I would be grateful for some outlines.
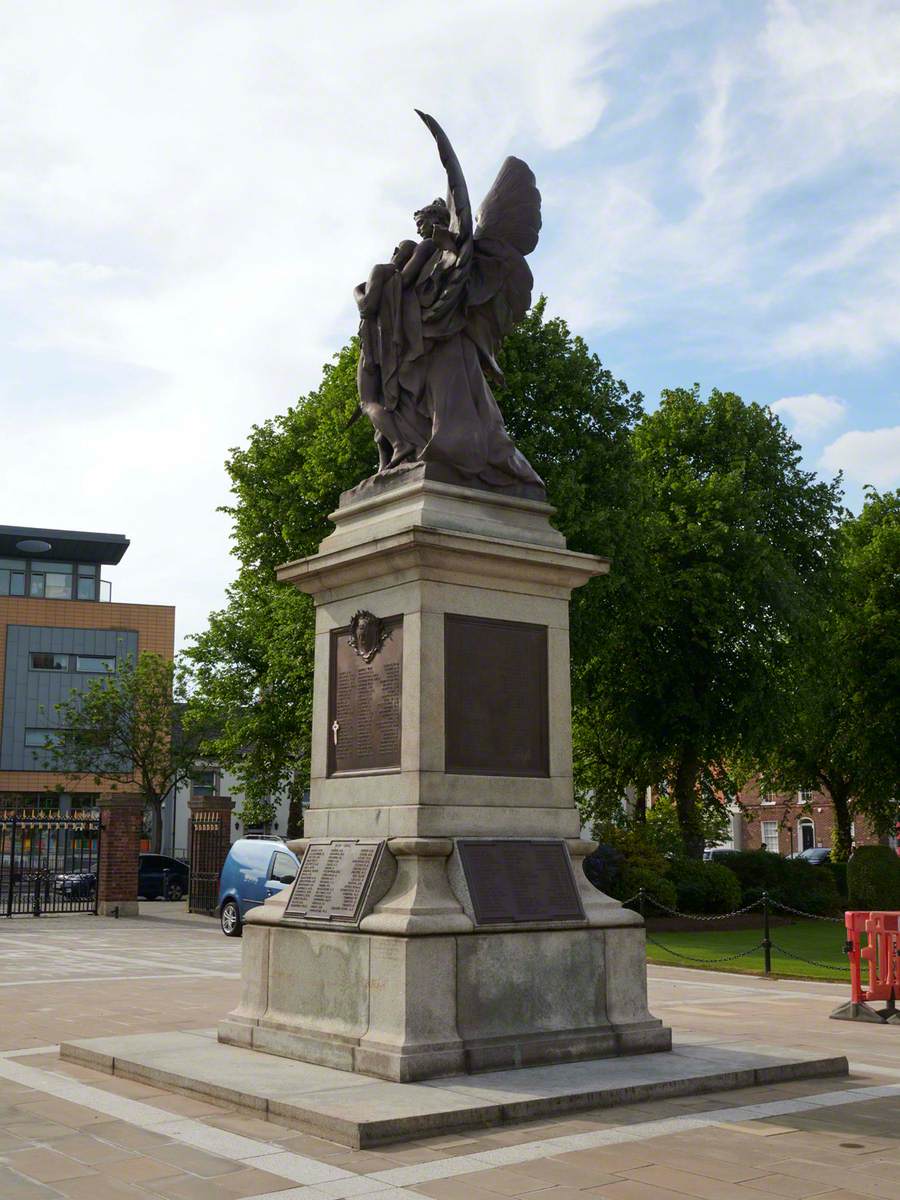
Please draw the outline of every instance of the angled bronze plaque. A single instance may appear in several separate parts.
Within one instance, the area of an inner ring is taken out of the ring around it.
[[[283,916],[352,924],[357,921],[384,845],[384,840],[334,839],[329,842],[312,844],[307,848],[289,900]]]
[[[577,889],[568,849],[562,840],[459,839],[457,845],[477,924],[481,925],[552,921],[582,921],[586,919]]]
[[[357,613],[350,626],[332,632],[330,645],[328,739],[328,774],[366,773],[400,768],[403,622],[402,616],[381,620],[368,613]]]
[[[540,777],[549,775],[547,669],[547,627],[542,625],[446,614],[444,620],[445,664],[445,771],[449,773]]]

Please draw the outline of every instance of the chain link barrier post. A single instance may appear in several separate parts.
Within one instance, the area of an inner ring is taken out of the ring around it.
[[[764,972],[766,976],[772,975],[771,954],[772,944],[770,936],[770,916],[768,891],[764,890],[762,894],[763,914],[763,944],[764,958]]]

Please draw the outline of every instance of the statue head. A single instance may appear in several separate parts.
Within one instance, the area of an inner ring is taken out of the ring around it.
[[[395,249],[391,257],[391,263],[400,270],[402,269],[412,256],[416,248],[416,243],[411,240],[402,240]]]
[[[437,197],[432,203],[413,213],[417,229],[421,237],[430,237],[435,226],[448,228],[450,223],[450,211],[445,201]]]

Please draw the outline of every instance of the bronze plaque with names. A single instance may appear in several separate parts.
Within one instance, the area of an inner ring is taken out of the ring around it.
[[[541,777],[549,775],[548,664],[547,627],[542,625],[448,614],[444,617],[445,669],[445,769],[446,773]]]
[[[378,622],[379,631],[370,653],[363,653],[363,648],[355,641],[353,626],[336,630],[331,633],[329,675],[328,751],[328,775],[398,770],[401,762],[401,720],[403,617],[397,616]]]
[[[457,845],[474,911],[477,925],[510,924],[545,921],[584,921],[586,917],[579,896],[568,849],[561,839],[459,839]]]
[[[353,923],[357,921],[384,844],[384,840],[334,839],[329,842],[311,844],[307,848],[289,900],[283,916],[328,922]]]

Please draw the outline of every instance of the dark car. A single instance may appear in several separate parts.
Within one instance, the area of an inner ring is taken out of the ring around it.
[[[803,851],[796,855],[797,858],[804,860],[812,865],[823,865],[830,862],[830,849],[821,847],[816,848],[810,848]]]
[[[168,900],[179,900],[188,893],[189,869],[188,865],[174,858],[164,855],[147,853],[139,855],[138,895],[149,900],[161,897]]]
[[[73,871],[56,875],[54,882],[54,890],[69,899],[88,899],[93,896],[97,885],[96,873],[89,871]]]

